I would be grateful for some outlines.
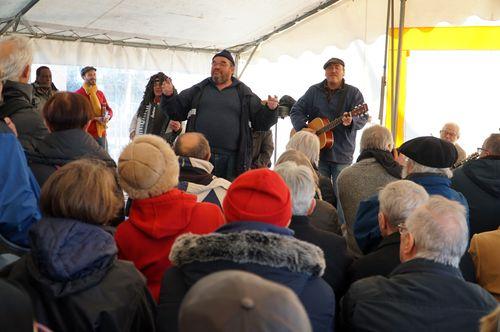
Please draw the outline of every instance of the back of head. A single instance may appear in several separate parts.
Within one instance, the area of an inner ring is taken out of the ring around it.
[[[290,161],[287,161],[276,166],[274,170],[284,179],[291,193],[292,201],[292,215],[303,216],[307,215],[315,195],[316,184],[315,184],[311,169],[306,166],[300,165]]]
[[[44,119],[51,131],[59,131],[73,129],[83,129],[88,122],[92,117],[92,112],[90,102],[84,96],[70,92],[59,92],[50,97],[44,106],[42,112]]]
[[[294,331],[307,332],[311,331],[311,326],[307,315],[301,303],[293,291],[283,286],[247,272],[227,270],[210,274],[199,281],[189,290],[182,303],[179,316],[179,332],[230,332],[234,331],[247,332],[290,332]]]
[[[141,135],[134,138],[124,149],[119,157],[118,168],[120,183],[124,191],[133,199],[143,199],[158,196],[176,187],[178,183],[179,171],[179,165],[178,160],[171,147],[161,137],[153,135]]]
[[[290,193],[286,184],[283,180],[277,173],[267,169],[254,169],[246,172],[237,177],[232,183],[229,188],[223,202],[223,209],[227,222],[248,221],[254,221],[272,224],[279,227],[287,227],[290,222],[292,211],[292,207]]]
[[[81,159],[65,165],[52,174],[44,184],[41,191],[40,206],[43,215],[51,217],[60,218],[73,219],[92,224],[104,224],[115,218],[123,207],[123,195],[117,184],[116,179],[111,169],[106,166],[104,162],[97,160]]]
[[[203,134],[194,132],[189,132],[179,136],[176,140],[174,146],[174,151],[177,156],[187,157],[200,159],[205,160],[209,160],[210,156],[210,147],[208,141]]]
[[[429,196],[423,187],[409,180],[399,180],[387,184],[379,193],[380,210],[379,211],[385,215],[390,225],[393,229],[397,229],[398,224],[403,223],[414,210],[428,200]]]
[[[361,150],[374,149],[378,150],[391,151],[394,144],[392,136],[389,130],[385,127],[378,125],[373,125],[363,131],[360,144]]]
[[[311,170],[314,181],[318,186],[319,180],[318,176],[317,174],[309,159],[305,154],[300,151],[292,149],[286,151],[281,154],[276,163],[276,166],[288,161],[293,162],[298,165],[302,165],[307,167]]]
[[[468,245],[468,230],[466,219],[465,208],[460,204],[454,201],[449,200],[441,196],[432,196],[428,201],[416,209],[407,219],[406,224],[409,233],[413,234],[416,248],[416,253],[415,258],[424,258],[447,265],[458,267],[460,260]]]
[[[313,165],[318,165],[320,152],[320,145],[319,138],[315,135],[309,132],[305,131],[299,131],[292,136],[289,141],[286,147],[286,150],[294,149],[299,151],[305,154]]]
[[[483,149],[487,150],[490,156],[500,156],[500,134],[496,133],[493,133],[484,141],[483,145]]]
[[[33,58],[33,51],[29,40],[26,38],[15,36],[8,36],[0,39],[0,66],[4,73],[4,79],[18,82],[26,67],[31,65]],[[29,77],[26,77],[27,80]]]

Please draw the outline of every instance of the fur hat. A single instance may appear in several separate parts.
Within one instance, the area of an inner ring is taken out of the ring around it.
[[[183,332],[187,331],[194,332],[202,331],[207,332],[236,331],[285,332],[307,332],[312,330],[306,311],[295,293],[288,288],[250,273],[241,271],[226,270],[221,272],[213,273],[203,278],[194,285],[185,296],[180,309],[179,318],[179,331]]]
[[[135,137],[133,141],[127,145],[120,155],[118,163],[118,170],[120,183],[124,191],[128,193],[129,197],[133,199],[143,199],[158,196],[176,187],[178,183],[179,171],[179,166],[177,158],[172,149],[161,137],[153,135],[142,135]]]
[[[287,227],[292,216],[291,196],[287,185],[279,175],[273,171],[266,169],[257,169],[245,172],[235,179],[229,188],[223,202],[223,209],[227,222],[240,221],[255,221],[267,223],[282,227]]]
[[[424,166],[438,168],[447,168],[453,166],[457,159],[458,155],[456,147],[451,143],[435,137],[429,136],[424,136],[415,138],[404,143],[398,148],[398,152],[402,153],[407,157]]]

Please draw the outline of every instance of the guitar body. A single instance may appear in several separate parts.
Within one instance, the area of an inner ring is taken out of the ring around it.
[[[317,134],[320,142],[320,149],[329,149],[333,146],[334,140],[332,131],[326,131],[326,132],[319,134]],[[311,129],[315,131],[315,132],[323,128],[329,124],[331,122],[326,118],[322,118],[318,117],[309,122],[307,126]]]

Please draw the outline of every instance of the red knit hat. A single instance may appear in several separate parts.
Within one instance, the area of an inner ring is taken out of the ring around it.
[[[273,171],[266,169],[256,169],[244,173],[235,179],[235,181],[230,185],[223,202],[223,209],[227,222],[244,221],[255,221],[269,223],[281,227],[287,227],[292,216],[291,197],[288,187],[281,177]]]

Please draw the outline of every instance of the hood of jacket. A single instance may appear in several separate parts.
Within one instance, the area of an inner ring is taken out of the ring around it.
[[[115,263],[118,251],[112,235],[99,226],[93,225],[70,219],[50,218],[44,218],[30,229],[31,253],[28,257],[28,268],[31,276],[55,297],[60,297],[87,289],[96,285],[101,281]]]
[[[175,235],[186,228],[191,221],[191,215],[193,210],[197,204],[197,196],[185,193],[175,188],[161,195],[151,198],[133,200],[128,221],[138,229],[150,237],[158,239]]]
[[[229,261],[240,264],[255,264],[278,269],[284,269],[290,272],[299,273],[315,276],[321,276],[325,269],[325,261],[323,251],[315,245],[295,239],[291,230],[260,222],[234,222],[220,227],[216,232],[206,235],[185,234],[176,239],[169,258],[173,264],[179,267],[195,262]]]
[[[0,117],[10,116],[14,110],[9,107],[12,103],[16,104],[19,103],[18,107],[25,108],[31,108],[32,106],[33,87],[29,84],[25,84],[8,80],[4,84],[2,93],[4,101],[0,106]]]
[[[90,158],[102,160],[110,167],[117,167],[114,161],[109,155],[90,135],[81,129],[71,129],[53,132],[48,135],[41,141],[36,143],[33,150],[28,152],[27,156],[30,162],[49,165],[64,165],[72,161],[83,158]]]
[[[492,158],[487,158],[485,159],[480,159],[471,161],[463,166],[462,165],[462,169],[465,175],[475,184],[483,190],[487,192],[496,198],[500,198],[500,159]]]

